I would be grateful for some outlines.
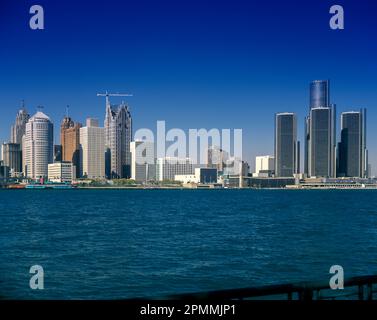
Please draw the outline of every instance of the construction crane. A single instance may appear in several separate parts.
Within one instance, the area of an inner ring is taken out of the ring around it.
[[[108,93],[106,90],[106,93],[97,93],[97,96],[102,96],[106,97],[106,105],[110,105],[109,97],[111,96],[120,97],[131,97],[134,95],[132,94],[113,93]]]

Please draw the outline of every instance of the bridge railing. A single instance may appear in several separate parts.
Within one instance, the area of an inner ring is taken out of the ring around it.
[[[273,285],[235,289],[221,290],[193,293],[173,295],[166,297],[167,299],[182,300],[200,300],[204,299],[225,300],[287,300],[337,300],[341,299],[358,300],[373,300],[373,294],[377,292],[374,286],[377,286],[377,275],[363,276],[349,278],[344,280],[344,289],[331,290],[328,282],[302,282],[291,284]]]

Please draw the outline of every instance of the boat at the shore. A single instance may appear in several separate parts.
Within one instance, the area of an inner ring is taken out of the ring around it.
[[[50,189],[72,189],[76,187],[70,184],[60,183],[47,183],[45,184],[29,184],[25,185],[25,189],[35,189],[39,190]]]

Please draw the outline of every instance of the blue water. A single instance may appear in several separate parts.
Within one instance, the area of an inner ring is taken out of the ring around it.
[[[377,191],[366,190],[174,190],[4,190],[0,192],[0,297],[16,299],[107,299],[165,295],[169,294],[270,284],[306,280],[328,280],[330,265],[342,264],[346,276],[377,274]],[[30,290],[29,285],[31,265],[42,265],[45,275],[44,290]]]

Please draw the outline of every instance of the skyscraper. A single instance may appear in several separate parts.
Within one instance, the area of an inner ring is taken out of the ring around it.
[[[22,138],[25,133],[26,125],[30,117],[25,108],[23,102],[21,108],[17,114],[16,118],[15,123],[11,128],[11,143],[15,143],[20,144],[22,149]]]
[[[336,177],[336,151],[335,116],[336,112],[335,105],[327,107],[315,107],[310,110],[309,125],[308,157],[308,173],[309,177]]]
[[[297,119],[295,113],[277,113],[275,116],[275,177],[292,177],[297,171],[297,159],[298,155],[297,134]]]
[[[105,159],[104,128],[98,127],[98,120],[94,119],[87,119],[86,127],[80,128],[80,158],[81,162],[80,169],[80,176],[85,177],[91,179],[101,179],[105,178]]]
[[[351,177],[366,177],[368,169],[366,143],[366,109],[362,109],[359,111],[355,111],[343,112],[341,115],[341,141],[339,144],[339,163],[338,176]]]
[[[39,110],[34,116],[30,118],[26,125],[24,144],[25,143],[24,151],[25,149],[25,176],[32,179],[47,178],[48,174],[48,164],[53,162],[53,125],[49,117]]]
[[[71,162],[74,167],[75,165],[76,171],[76,176],[79,177],[80,171],[80,128],[83,126],[79,123],[75,123],[70,117],[66,116],[63,120],[61,124],[60,136],[62,149],[62,161],[66,161]]]
[[[336,112],[335,105],[330,105],[330,80],[313,80],[310,84],[309,114],[305,119],[305,131],[304,172],[309,177],[334,177],[336,174],[336,124],[335,120]]]
[[[131,164],[130,143],[132,139],[132,118],[128,107],[125,103],[115,106],[111,105],[108,99],[106,99],[106,113],[104,125],[105,129],[106,165],[106,176],[109,178],[130,178],[131,174]]]
[[[329,80],[315,80],[310,83],[310,101],[309,103],[310,109],[320,107],[328,107],[330,104],[330,95]]]

